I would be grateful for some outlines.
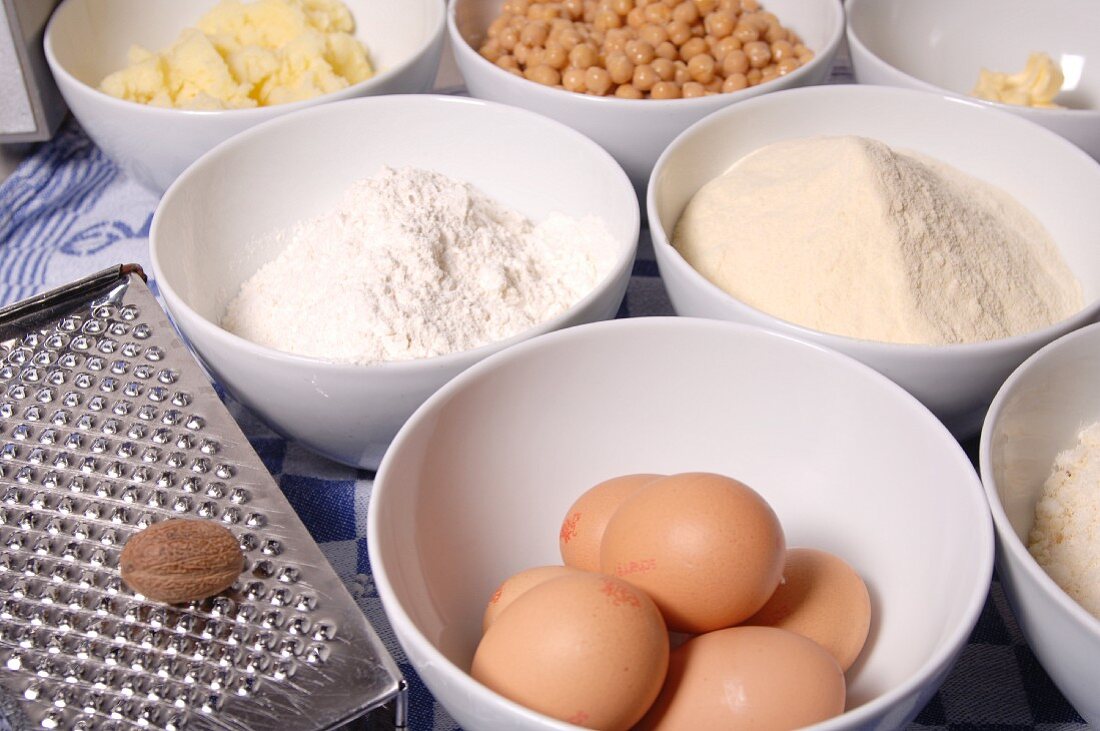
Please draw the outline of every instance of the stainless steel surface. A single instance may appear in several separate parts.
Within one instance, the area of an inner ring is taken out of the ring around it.
[[[0,669],[0,683],[35,728],[321,729],[338,727],[389,701],[387,728],[404,725],[405,691],[397,667],[191,357],[141,278],[118,267],[41,297],[0,310]],[[165,606],[132,593],[119,577],[116,560],[127,537],[147,526],[175,516],[219,521],[237,536],[247,561],[239,581],[223,595],[185,606]]]
[[[43,46],[45,28],[52,11],[60,0],[0,0],[0,143],[13,143],[43,141],[50,139],[66,113],[67,109],[46,62]]]

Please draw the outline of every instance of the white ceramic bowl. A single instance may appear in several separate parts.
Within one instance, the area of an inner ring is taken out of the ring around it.
[[[219,0],[64,0],[50,19],[44,41],[46,57],[64,99],[83,128],[106,154],[146,187],[160,194],[184,168],[218,143],[247,128],[289,112],[335,100],[371,95],[420,92],[430,89],[438,69],[444,36],[444,9],[440,0],[343,0],[351,10],[356,23],[356,37],[364,43],[377,72],[374,77],[336,92],[304,101],[245,110],[198,111],[158,108],[118,99],[97,90],[103,77],[127,65],[127,52],[136,43],[155,51],[168,47],[185,27],[190,27]]]
[[[639,210],[634,192],[621,168],[601,148],[569,128],[526,111],[471,99],[426,95],[400,95],[349,100],[300,111],[252,128],[217,147],[184,172],[163,197],[151,227],[151,257],[155,278],[172,317],[201,359],[228,390],[281,433],[326,456],[348,464],[373,468],[401,424],[426,397],[463,369],[491,353],[530,336],[615,315],[629,280],[639,229]],[[595,214],[604,220],[618,247],[612,268],[592,292],[563,314],[517,336],[468,351],[428,359],[363,366],[340,364],[284,353],[251,343],[220,328],[217,324],[242,282],[277,254],[267,233],[333,207],[342,191],[355,180],[375,175],[382,166],[418,166],[471,182],[487,194],[537,221],[556,211],[576,217]]]
[[[1060,137],[1021,118],[963,100],[893,88],[846,85],[792,90],[766,95],[720,111],[689,129],[668,148],[657,164],[648,191],[648,215],[658,265],[671,300],[678,314],[723,319],[758,325],[831,347],[859,359],[901,384],[925,404],[961,439],[975,435],[998,387],[1017,365],[1045,343],[1094,319],[1100,310],[1100,248],[1096,245],[1100,222],[1100,165]],[[1008,191],[1046,226],[1083,288],[1086,307],[1079,313],[1050,327],[1016,337],[979,343],[944,346],[900,345],[856,339],[813,330],[777,318],[740,302],[697,273],[669,243],[669,237],[685,206],[698,189],[748,153],[778,140],[811,136],[852,134],[875,138],[896,147],[923,152]]]
[[[1018,0],[847,0],[847,32],[854,75],[860,83],[897,86],[969,97],[982,69],[1014,73],[1022,70],[1030,52],[1046,52],[1061,66],[1066,80],[1056,101],[1070,108],[1064,110],[1038,109],[984,101],[980,103],[1007,110],[1059,133],[1100,160],[1100,5],[1092,0],[1052,0],[1040,3]]]
[[[816,55],[810,63],[783,77],[737,92],[693,99],[665,100],[628,100],[584,95],[544,86],[513,75],[480,56],[476,50],[485,37],[489,24],[499,13],[504,0],[450,0],[447,17],[448,30],[457,63],[471,95],[533,110],[569,125],[593,139],[607,149],[624,168],[641,192],[660,153],[677,134],[711,112],[738,101],[786,88],[823,83],[827,77],[843,34],[844,14],[840,0],[768,0],[762,3],[767,10],[774,12],[785,26],[797,32]]]
[[[758,490],[778,512],[789,546],[815,546],[848,559],[869,585],[873,616],[867,648],[849,672],[849,712],[819,726],[823,729],[896,729],[916,715],[938,687],[974,625],[986,597],[993,561],[992,527],[977,476],[958,444],[931,414],[896,385],[850,358],[794,339],[742,325],[690,318],[635,318],[599,323],[541,336],[484,360],[441,389],[406,423],[384,460],[373,487],[368,519],[368,539],[374,579],[396,635],[425,684],[465,729],[521,731],[574,728],[516,705],[475,682],[466,672],[479,639],[483,607],[500,581],[523,568],[560,561],[557,532],[569,506],[584,490],[607,477],[634,472],[712,471],[737,477]]]
[[[1020,627],[1038,659],[1063,694],[1092,726],[1100,726],[1100,698],[1096,691],[1096,679],[1100,671],[1100,620],[1092,616],[1065,593],[1032,558],[1026,546],[1035,515],[1035,506],[1058,453],[1074,446],[1080,428],[1100,420],[1100,388],[1095,377],[1100,370],[1100,325],[1094,325],[1065,336],[1043,348],[1021,365],[1004,384],[991,406],[983,428],[979,453],[981,474],[994,520],[997,546],[996,561],[1000,580]]]

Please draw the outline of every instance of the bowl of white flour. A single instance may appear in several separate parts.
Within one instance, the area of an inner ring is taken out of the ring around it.
[[[974,436],[998,387],[1019,363],[1048,342],[1095,319],[1100,310],[1100,254],[1095,233],[1100,226],[1100,166],[1079,149],[1040,126],[990,107],[937,95],[883,87],[834,86],[780,91],[717,112],[681,134],[658,161],[648,191],[648,214],[659,268],[677,313],[749,323],[837,349],[879,370],[918,397],[959,439]]]
[[[1100,671],[1100,473],[1100,390],[1095,376],[1100,368],[1100,325],[1092,325],[1059,338],[1030,357],[1009,377],[993,401],[984,424],[979,452],[981,475],[994,520],[997,543],[997,566],[1003,589],[1024,634],[1048,675],[1091,726],[1100,725],[1100,700],[1096,693],[1096,679]]]
[[[639,230],[639,206],[627,176],[605,151],[567,127],[525,111],[468,99],[420,95],[370,98],[329,105],[289,115],[234,137],[194,163],[166,193],[154,218],[150,239],[154,274],[170,313],[196,354],[230,393],[281,433],[330,458],[354,466],[374,469],[396,431],[427,396],[465,368],[508,345],[563,327],[613,317],[621,304],[632,266]]]

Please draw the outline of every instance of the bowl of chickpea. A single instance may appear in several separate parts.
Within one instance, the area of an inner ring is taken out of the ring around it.
[[[735,102],[772,91],[825,82],[845,29],[844,10],[841,0],[450,0],[447,23],[457,63],[472,96],[526,108],[565,123],[601,144],[620,163],[638,190],[643,191],[658,156],[679,133],[706,115]]]

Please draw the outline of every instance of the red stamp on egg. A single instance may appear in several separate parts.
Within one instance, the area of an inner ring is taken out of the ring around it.
[[[649,558],[636,561],[631,561],[618,564],[615,569],[615,574],[620,577],[640,573],[646,573],[657,568],[657,563],[655,558]]]
[[[560,531],[559,538],[562,543],[567,543],[576,536],[577,532],[576,527],[581,517],[580,512],[576,512],[569,515],[563,522]]]
[[[613,605],[618,606],[627,605],[636,607],[640,606],[640,601],[638,597],[630,588],[612,580],[605,579],[602,588],[602,592],[610,598]]]

